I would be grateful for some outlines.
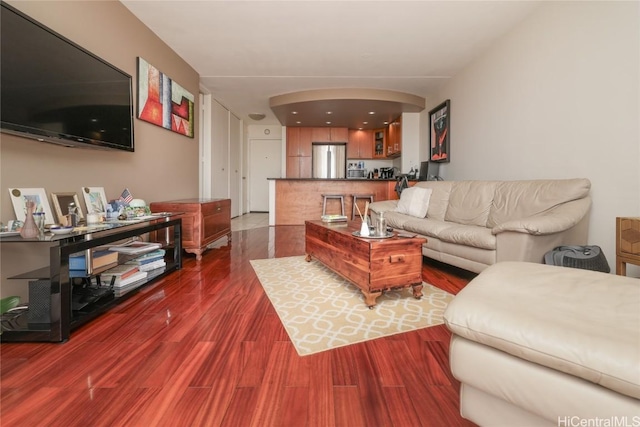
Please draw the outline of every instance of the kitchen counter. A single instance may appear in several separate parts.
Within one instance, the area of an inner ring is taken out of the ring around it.
[[[319,220],[322,214],[322,194],[344,194],[345,210],[345,215],[351,219],[353,204],[352,194],[374,194],[374,201],[396,199],[398,198],[395,190],[396,178],[386,179],[329,179],[307,178],[269,178],[269,198],[270,202],[269,225],[303,225],[305,220]],[[339,202],[332,200],[327,204],[327,214],[340,214]],[[418,180],[410,180],[409,185],[414,185]]]
[[[361,182],[371,182],[388,181],[392,181],[394,182],[398,179],[394,177],[394,178],[375,179],[363,178],[334,178],[330,179],[322,178],[266,178],[269,180],[274,180],[297,181],[338,181]],[[407,181],[413,181],[417,182],[417,179],[410,179]]]

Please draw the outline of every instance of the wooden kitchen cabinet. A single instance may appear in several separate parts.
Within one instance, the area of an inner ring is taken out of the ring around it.
[[[402,129],[401,116],[388,125],[388,130],[387,153],[387,157],[398,157],[401,153],[401,146],[402,134],[401,136]]]
[[[373,130],[374,138],[373,158],[385,158],[387,150],[386,145],[387,147],[387,128],[380,129]]]
[[[349,132],[348,128],[328,127],[312,127],[311,130],[311,138],[312,142],[347,142],[349,137]]]
[[[311,172],[312,164],[310,156],[288,156],[286,160],[286,174],[287,178],[311,178]]]
[[[287,178],[311,178],[311,164],[312,142],[312,128],[306,127],[287,127],[287,145],[286,174]]]
[[[349,129],[349,135],[347,147],[347,159],[373,159],[374,141],[374,130],[363,130]]]
[[[311,156],[312,146],[311,128],[299,127],[287,127],[287,156]]]
[[[231,241],[231,199],[205,199],[193,198],[170,201],[151,203],[150,208],[152,212],[172,212],[179,213],[182,220],[182,247],[186,252],[195,254],[197,260],[201,260],[202,254],[211,243],[225,236]]]

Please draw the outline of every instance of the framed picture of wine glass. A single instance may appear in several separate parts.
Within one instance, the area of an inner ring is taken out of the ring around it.
[[[429,112],[430,133],[430,162],[450,162],[450,100],[446,100],[441,104],[436,107]]]
[[[10,195],[17,221],[25,221],[27,211],[26,206],[27,201],[31,201],[35,203],[35,212],[44,212],[45,216],[45,224],[53,224],[55,220],[50,207],[44,188],[9,188]]]
[[[93,213],[105,213],[107,210],[107,201],[104,189],[103,187],[83,187],[82,192],[88,214]]]
[[[84,216],[80,207],[78,196],[76,192],[63,192],[61,193],[51,193],[51,198],[56,215],[58,223],[63,223],[62,218],[70,212],[68,212],[70,203],[74,203],[76,208],[75,212],[79,219],[83,219]]]

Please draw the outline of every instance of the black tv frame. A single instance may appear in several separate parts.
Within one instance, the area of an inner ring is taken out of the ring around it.
[[[131,75],[118,68],[53,30],[3,1],[0,1],[0,14],[12,13],[32,24],[36,28],[47,32],[81,53],[88,56],[123,76],[123,80],[128,80],[128,105],[116,105],[122,108],[128,108],[128,142],[124,143],[89,137],[88,135],[77,135],[30,126],[26,123],[13,123],[4,120],[4,116],[0,110],[0,132],[44,142],[70,147],[88,148],[106,150],[120,150],[135,152],[134,129],[133,80]],[[104,108],[113,104],[104,104],[99,107]],[[2,85],[0,85],[0,96],[2,96]],[[5,63],[4,58],[0,58],[1,63]],[[7,41],[4,33],[2,38]]]

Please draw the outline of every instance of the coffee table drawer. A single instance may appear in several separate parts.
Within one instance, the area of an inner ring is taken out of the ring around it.
[[[410,242],[402,240],[397,240],[380,245],[376,244],[371,244],[370,267],[370,286],[371,290],[381,290],[394,287],[408,286],[413,284],[422,282],[421,274],[422,258],[422,246],[423,240],[419,239],[412,239]]]

